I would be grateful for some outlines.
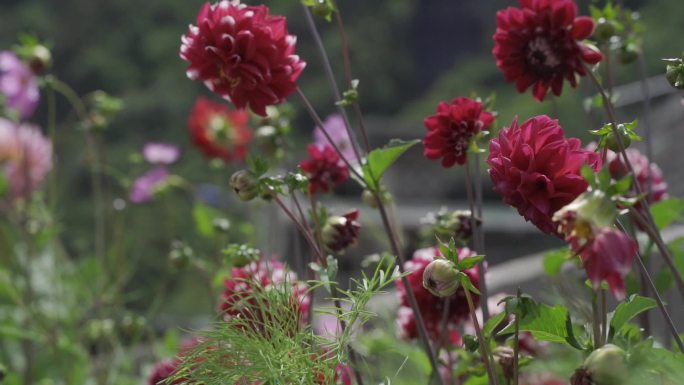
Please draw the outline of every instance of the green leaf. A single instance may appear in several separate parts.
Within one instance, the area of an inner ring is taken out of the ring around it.
[[[684,211],[684,200],[677,198],[669,198],[655,203],[651,205],[651,212],[656,225],[659,229],[663,229],[681,218]]]
[[[456,263],[457,268],[460,270],[464,270],[469,269],[480,263],[480,262],[484,260],[485,256],[483,255],[475,255],[477,256],[466,257]]]
[[[412,147],[420,142],[420,140],[407,141],[395,140],[390,141],[385,147],[379,149],[375,149],[368,154],[367,161],[362,168],[364,180],[371,190],[378,190],[382,176],[389,167],[404,153]]]
[[[499,326],[506,316],[506,312],[500,312],[494,316],[490,317],[488,321],[485,324],[483,330],[483,335],[487,338],[491,336],[496,328]]]
[[[474,286],[467,275],[461,272],[459,273],[460,281],[461,285],[467,290],[478,295],[480,295],[480,293],[478,289]]]
[[[207,238],[211,238],[215,235],[214,220],[220,216],[218,211],[200,202],[196,202],[193,208],[193,217],[195,224],[196,229],[199,234]]]
[[[557,276],[560,272],[562,267],[568,260],[569,254],[569,250],[566,248],[557,249],[548,251],[544,254],[543,261],[543,267],[545,272],[548,276],[553,277]]]
[[[657,307],[657,302],[653,299],[637,295],[633,295],[617,306],[610,321],[611,329],[611,336],[615,333],[619,333],[623,326],[637,315],[645,311]]]
[[[9,184],[4,174],[5,173],[0,173],[0,198],[4,196],[9,190]]]
[[[566,324],[568,313],[567,309],[561,305],[552,307],[542,304],[538,304],[537,312],[531,312],[520,319],[519,331],[527,331],[532,333],[535,338],[541,340],[568,344],[567,339],[569,335],[567,329]],[[514,333],[515,326],[513,321],[497,334],[501,335]]]

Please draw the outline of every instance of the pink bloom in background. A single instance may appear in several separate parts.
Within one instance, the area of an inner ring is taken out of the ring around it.
[[[542,102],[550,87],[555,96],[561,95],[564,80],[568,80],[572,87],[576,87],[579,76],[586,75],[585,64],[596,64],[602,60],[601,52],[579,41],[588,38],[593,33],[594,27],[593,19],[586,16],[577,17],[577,6],[573,0],[520,0],[520,8],[509,7],[497,13],[497,28],[493,37],[495,44],[493,51],[497,66],[503,73],[506,81],[514,82],[518,91],[522,93],[531,86],[534,98]]]
[[[588,184],[580,174],[581,167],[586,164],[596,171],[601,167],[600,157],[594,152],[582,148],[579,138],[565,138],[563,130],[558,121],[543,115],[531,118],[519,125],[517,119],[512,122],[511,126],[503,129],[498,136],[490,141],[490,152],[487,162],[490,167],[489,173],[494,186],[494,190],[501,194],[506,203],[516,208],[521,215],[545,233],[558,235],[556,227],[551,219],[555,212],[572,201],[587,189]]]
[[[625,287],[624,278],[631,271],[634,257],[638,250],[636,241],[621,231],[613,228],[603,228],[597,232],[592,239],[581,245],[571,241],[573,251],[579,254],[587,275],[593,284],[594,289],[598,289],[602,281],[607,282],[612,293],[619,301],[625,298]]]
[[[135,180],[129,192],[129,200],[133,203],[146,203],[152,201],[154,197],[154,194],[158,188],[164,184],[168,178],[169,174],[168,170],[163,165],[152,169]]]
[[[38,86],[35,78],[29,67],[24,64],[15,54],[9,51],[0,51],[0,95],[4,97],[4,104],[8,107],[18,112],[22,119],[27,119],[33,114],[38,104],[40,95]]]
[[[439,341],[442,333],[441,322],[445,303],[445,299],[432,295],[423,285],[423,273],[425,269],[439,254],[439,250],[434,247],[420,249],[415,251],[411,260],[407,261],[404,266],[406,271],[410,273],[407,278],[416,297],[421,314],[425,322],[430,338],[434,341]],[[418,337],[417,327],[404,285],[402,280],[398,280],[397,285],[400,302],[397,317],[398,334],[405,339],[414,339]],[[447,317],[447,325],[449,332],[455,331],[459,323],[468,319],[470,313],[463,288],[459,287],[455,293],[449,297],[449,313]],[[464,271],[468,276],[475,287],[479,287],[479,265]],[[475,255],[469,248],[461,248],[458,252],[459,259]],[[474,295],[475,307],[479,302],[479,296]]]
[[[269,15],[269,9],[265,6],[248,6],[237,1],[224,0],[211,5],[207,2],[200,8],[195,25],[190,25],[188,31],[182,38],[180,57],[189,63],[187,75],[191,80],[201,80],[212,91],[231,101],[238,108],[242,109],[248,106],[258,115],[266,116],[266,106],[280,104],[285,98],[296,90],[296,81],[306,64],[295,54],[296,37],[288,34],[285,17]]]
[[[424,119],[424,124],[428,131],[423,141],[425,156],[430,159],[441,159],[442,167],[450,167],[457,163],[461,165],[465,164],[471,138],[482,130],[486,130],[494,121],[494,115],[486,111],[482,103],[465,97],[457,97],[450,103],[442,102],[438,105],[436,113]]]
[[[143,151],[144,159],[149,163],[156,165],[169,165],[174,163],[180,158],[180,148],[176,145],[170,143],[152,142],[144,144]]]
[[[299,166],[309,179],[309,193],[315,193],[320,192],[327,193],[334,187],[346,181],[349,177],[349,172],[347,166],[334,149],[329,145],[320,146],[315,144],[308,145],[309,159],[300,162]]]
[[[52,144],[42,133],[38,127],[27,124],[18,124],[0,117],[0,169],[9,184],[11,198],[26,197],[36,190],[52,168]]]
[[[224,281],[224,292],[220,306],[225,318],[243,316],[251,319],[262,316],[251,311],[258,306],[252,295],[254,291],[262,289],[266,290],[286,284],[291,286],[293,296],[293,306],[297,306],[300,314],[300,321],[305,322],[308,313],[309,301],[306,284],[298,281],[296,273],[290,271],[280,262],[274,259],[268,260],[263,259],[257,262],[252,262],[242,267],[232,268],[231,277]]]
[[[333,142],[341,152],[343,157],[351,162],[352,161],[358,161],[354,151],[352,142],[348,134],[344,120],[340,114],[334,114],[327,117],[323,124],[326,131],[329,135]],[[316,127],[313,133],[314,139],[314,143],[320,146],[332,145],[328,140],[320,127]]]

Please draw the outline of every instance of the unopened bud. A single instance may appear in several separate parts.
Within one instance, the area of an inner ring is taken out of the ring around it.
[[[626,363],[626,354],[624,350],[617,346],[612,344],[607,344],[591,353],[584,363],[584,367],[590,375],[593,384],[598,385],[619,385],[623,384],[626,377],[627,368]]]
[[[313,14],[319,17],[328,18],[334,11],[334,7],[330,4],[328,0],[316,0],[316,4],[312,8]]]
[[[495,361],[500,367],[503,373],[505,378],[509,379],[513,378],[514,357],[515,353],[514,350],[509,347],[505,346],[500,346],[493,349],[493,356]]]
[[[607,41],[614,35],[616,31],[615,24],[612,20],[608,20],[602,17],[597,20],[596,27],[594,32],[594,36],[597,40],[602,41]]]
[[[231,176],[230,181],[230,185],[238,196],[240,200],[244,201],[248,201],[252,200],[258,196],[258,190],[257,179],[250,171],[246,170],[241,170],[236,172]]]
[[[359,214],[359,210],[354,210],[341,216],[332,216],[328,218],[322,230],[322,239],[326,249],[332,252],[340,252],[357,242],[360,232],[361,226],[357,221]]]
[[[459,287],[458,274],[459,273],[455,265],[451,261],[441,258],[432,261],[425,269],[423,275],[423,286],[432,294],[439,297],[447,297],[453,295]]]
[[[684,90],[684,64],[680,63],[676,64],[671,64],[667,66],[666,73],[666,78],[671,85],[675,88],[680,90]]]
[[[32,71],[36,75],[42,75],[51,67],[52,63],[52,58],[50,50],[43,45],[37,44],[39,45],[32,46],[28,52],[28,64]]]
[[[619,153],[621,150],[615,131],[610,131],[607,135],[605,139],[605,146],[612,151]],[[620,138],[625,149],[629,147],[631,143],[631,139],[624,125],[620,124],[617,127],[617,131]]]

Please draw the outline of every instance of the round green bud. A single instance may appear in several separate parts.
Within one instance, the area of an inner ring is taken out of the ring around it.
[[[312,11],[314,15],[325,18],[329,17],[334,11],[334,7],[330,4],[328,0],[317,0],[315,5],[312,7]]]
[[[605,144],[608,149],[617,153],[621,151],[618,140],[618,136],[616,136],[615,131],[611,131],[605,138]],[[627,131],[623,125],[618,125],[617,130],[619,136],[625,149],[631,145],[631,139],[627,133]]]
[[[440,258],[431,262],[425,269],[423,275],[423,286],[432,294],[439,297],[447,297],[453,295],[459,287],[458,274],[459,272],[453,262]]]
[[[624,350],[617,346],[612,344],[607,344],[600,348],[593,351],[585,361],[584,366],[591,377],[593,384],[598,385],[622,385],[626,378],[627,371],[626,358],[626,354]]]
[[[240,170],[233,174],[230,179],[230,185],[233,189],[240,200],[244,201],[248,201],[252,200],[258,196],[258,190],[257,179],[249,170]]]
[[[672,64],[667,66],[666,74],[666,78],[671,85],[677,89],[684,90],[684,64]]]
[[[597,20],[596,27],[594,32],[594,36],[597,40],[602,41],[608,41],[611,37],[615,35],[616,30],[614,22],[601,17]]]

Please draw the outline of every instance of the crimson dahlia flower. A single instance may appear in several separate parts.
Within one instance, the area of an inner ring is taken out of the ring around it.
[[[557,231],[552,219],[553,214],[564,206],[571,202],[587,189],[588,184],[580,174],[581,167],[586,164],[596,171],[601,167],[600,157],[594,152],[582,148],[579,139],[565,137],[564,132],[558,121],[544,115],[531,118],[519,125],[517,119],[512,122],[511,126],[503,129],[498,136],[490,141],[490,152],[487,162],[490,167],[489,173],[495,190],[502,195],[504,202],[516,208],[520,215],[546,233],[558,235]]]
[[[426,268],[440,253],[436,247],[419,249],[415,251],[411,260],[407,261],[404,266],[406,271],[410,273],[407,278],[416,297],[420,311],[426,325],[430,338],[434,341],[440,341],[442,332],[441,327],[441,321],[444,310],[445,300],[450,300],[449,313],[447,317],[447,325],[450,333],[455,331],[458,324],[463,321],[467,320],[470,314],[463,287],[459,287],[453,295],[445,298],[438,297],[430,293],[423,285],[423,275]],[[398,335],[406,339],[414,339],[418,337],[418,330],[403,281],[399,280],[397,285],[400,302],[397,318]],[[467,274],[474,286],[479,288],[479,265],[462,272]],[[476,254],[467,248],[462,248],[458,250],[459,260]],[[479,296],[473,295],[476,307],[479,303]]]
[[[246,156],[247,145],[253,135],[247,126],[249,119],[249,115],[247,111],[231,109],[222,104],[200,97],[196,101],[188,121],[192,142],[206,157],[211,158],[221,159],[227,162],[243,160]]]
[[[285,17],[269,15],[269,9],[265,6],[248,6],[237,0],[223,0],[213,4],[205,3],[200,9],[195,25],[190,25],[188,31],[182,38],[180,57],[189,63],[187,75],[191,80],[201,80],[212,91],[231,101],[238,108],[242,109],[248,106],[258,115],[266,116],[266,106],[279,104],[289,95],[296,90],[296,81],[306,64],[294,54],[296,38],[288,34]]]
[[[479,132],[488,128],[494,122],[494,114],[485,111],[483,104],[475,100],[463,97],[457,97],[450,103],[442,102],[438,105],[436,113],[424,119],[424,124],[428,132],[423,141],[424,147],[424,155],[430,159],[441,159],[442,166],[450,167],[457,163],[461,165],[465,164],[471,138]]]
[[[586,76],[585,64],[596,64],[603,58],[599,51],[579,41],[587,38],[593,33],[594,27],[593,19],[586,16],[577,17],[577,7],[574,0],[520,0],[520,8],[509,7],[497,13],[497,28],[493,37],[495,45],[493,51],[497,66],[503,73],[506,80],[515,83],[518,92],[524,92],[532,85],[533,97],[542,102],[550,87],[554,95],[560,96],[565,78],[572,86],[576,88],[578,75]]]
[[[332,146],[312,144],[308,146],[309,159],[302,161],[299,165],[309,179],[309,193],[324,192],[330,192],[331,188],[344,182],[349,178],[349,172],[346,165]]]

